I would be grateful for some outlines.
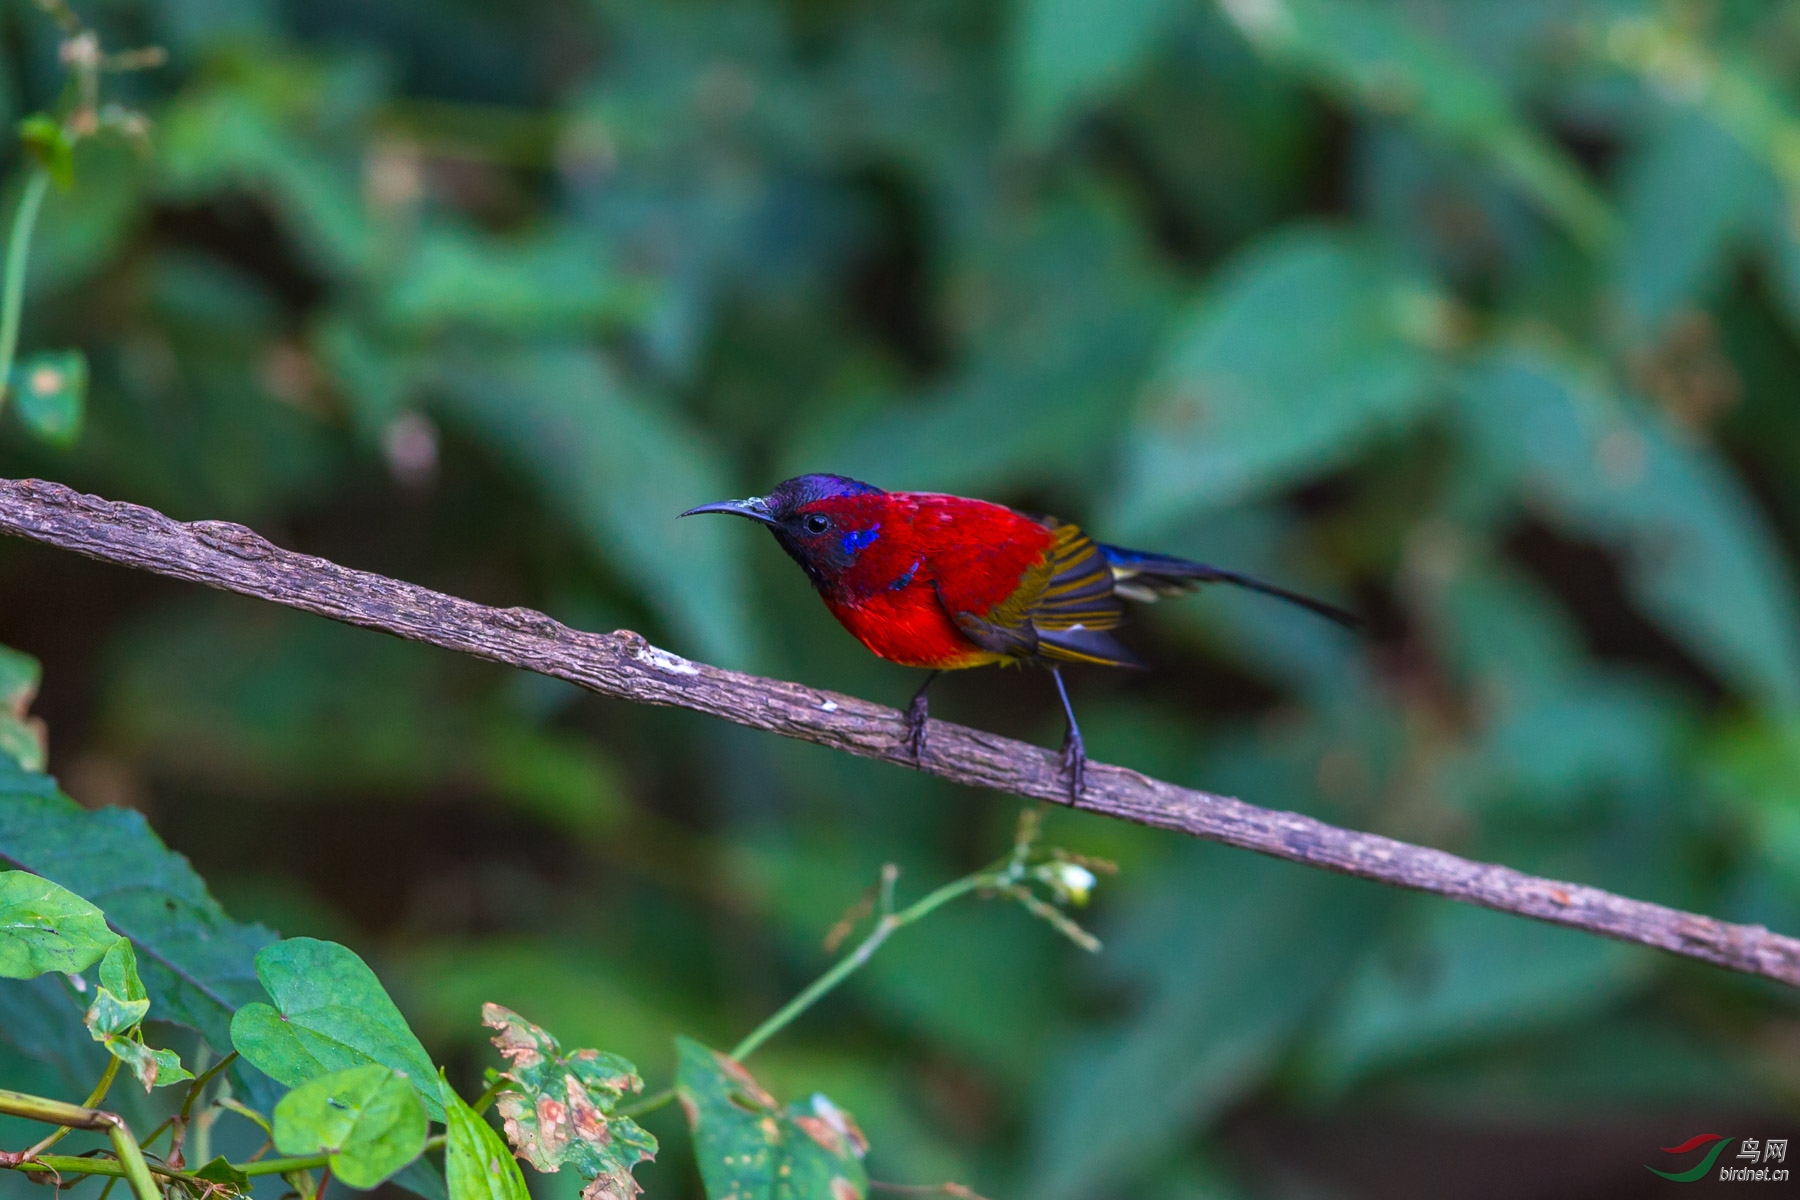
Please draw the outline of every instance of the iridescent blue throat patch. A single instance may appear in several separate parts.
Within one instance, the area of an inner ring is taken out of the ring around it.
[[[855,555],[878,539],[880,526],[878,524],[868,529],[852,531],[845,533],[841,542],[844,553],[851,556]]]

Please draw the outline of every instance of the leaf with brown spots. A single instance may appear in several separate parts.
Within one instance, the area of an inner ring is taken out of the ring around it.
[[[499,1092],[495,1103],[515,1153],[543,1173],[557,1172],[565,1163],[590,1181],[582,1193],[584,1200],[631,1200],[642,1190],[632,1175],[633,1166],[656,1155],[657,1140],[628,1117],[613,1116],[612,1109],[622,1096],[642,1090],[642,1081],[631,1063],[618,1056],[587,1048],[564,1055],[555,1039],[546,1031],[504,1007],[491,1003],[483,1006],[483,1023],[499,1031],[492,1041],[511,1068],[501,1076],[517,1086]]]
[[[784,1109],[736,1060],[686,1039],[678,1040],[677,1092],[694,1134],[696,1154],[709,1200],[864,1200],[868,1181],[861,1162],[868,1143],[852,1118],[820,1094]]]

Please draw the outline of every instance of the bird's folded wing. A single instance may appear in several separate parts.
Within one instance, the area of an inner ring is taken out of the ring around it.
[[[1139,660],[1108,631],[1123,623],[1124,607],[1114,592],[1113,569],[1097,545],[1075,525],[1054,525],[1055,539],[1049,551],[1049,577],[1043,592],[1031,606],[1027,617],[1038,638],[1037,656],[1046,659],[1118,666],[1141,666]]]
[[[1028,622],[1016,627],[989,621],[972,613],[951,612],[951,619],[964,636],[982,649],[1014,659],[1032,658],[1040,648],[1036,632]]]
[[[1080,628],[1095,631],[1113,629],[1123,623],[1123,606],[1114,593],[1114,570],[1096,543],[1074,525],[1064,524],[1054,527],[1055,539],[1049,550],[1049,577],[1043,592],[1030,607],[1028,618],[1041,633]]]

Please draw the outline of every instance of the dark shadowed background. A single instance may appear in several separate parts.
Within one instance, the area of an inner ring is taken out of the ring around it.
[[[918,677],[863,653],[761,531],[673,514],[811,469],[977,495],[1080,521],[1102,537],[1246,569],[1370,614],[1364,643],[1293,609],[1216,591],[1144,612],[1130,635],[1154,673],[1073,673],[1091,753],[1168,779],[1686,908],[1800,933],[1800,3],[1520,0],[770,0],[94,0],[79,7],[111,45],[162,44],[169,66],[107,84],[155,120],[150,158],[102,138],[80,148],[74,188],[50,192],[33,261],[22,348],[81,347],[92,367],[85,428],[59,449],[0,414],[0,474],[42,476],[188,518],[235,519],[290,547],[596,631],[630,626],[680,654],[902,704]],[[891,860],[911,897],[1002,850],[1018,803],[680,713],[636,708],[430,649],[12,542],[0,544],[0,640],[41,660],[51,770],[82,804],[136,806],[240,917],[347,942],[374,964],[432,1050],[472,1083],[492,1060],[476,1012],[490,998],[668,1082],[676,1031],[728,1046],[828,964],[823,935]],[[1607,942],[1096,819],[1052,813],[1053,840],[1121,864],[1084,916],[1107,946],[1090,958],[1014,907],[968,900],[895,937],[862,976],[758,1054],[758,1075],[784,1096],[824,1090],[862,1120],[878,1179],[959,1180],[1001,1200],[1637,1196],[1668,1187],[1643,1169],[1693,1134],[1800,1135],[1800,1008],[1792,991]],[[935,714],[1054,745],[1061,719],[1042,675],[990,670],[941,682]],[[54,29],[26,2],[0,9],[0,117],[45,108],[61,86]],[[649,1121],[666,1149],[638,1174],[654,1198],[700,1195],[677,1109]],[[87,1084],[22,1053],[0,1027],[0,1079],[77,1097]]]

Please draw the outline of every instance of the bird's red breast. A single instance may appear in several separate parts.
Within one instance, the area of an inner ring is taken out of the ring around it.
[[[815,507],[830,514],[858,545],[853,563],[820,590],[827,607],[856,639],[877,656],[908,666],[933,669],[973,667],[1003,661],[1005,656],[975,645],[952,623],[951,611],[985,615],[1007,602],[1035,572],[1040,579],[1055,535],[1045,525],[999,504],[933,493],[884,493],[819,500]]]

